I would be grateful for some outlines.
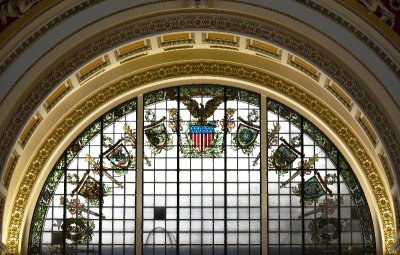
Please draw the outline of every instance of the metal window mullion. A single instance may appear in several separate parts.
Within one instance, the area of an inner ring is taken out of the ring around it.
[[[227,253],[227,231],[228,233],[227,224],[227,120],[228,122],[227,115],[227,88],[225,85],[224,90],[224,139],[223,137],[224,142],[223,144],[225,148],[224,149],[224,254],[226,255]]]
[[[340,188],[340,172],[341,168],[340,163],[340,153],[337,149],[336,166],[337,164],[337,193],[338,211],[338,245],[339,249],[338,253],[340,254],[342,249],[341,244],[341,217],[340,198],[340,193],[341,195]]]
[[[122,228],[123,234],[123,255],[127,254],[126,253],[125,248],[127,246],[126,241],[126,224],[123,224]],[[123,176],[124,180],[124,185],[125,185],[123,190],[124,198],[124,205],[126,205],[127,201],[127,195],[126,190],[127,192],[126,186],[129,181],[129,180],[126,175]],[[126,222],[126,210],[123,210],[123,222]],[[135,159],[136,157],[136,149],[135,151]],[[126,117],[125,118],[125,122],[127,122]],[[136,200],[135,202],[135,208],[136,206]]]
[[[178,87],[177,90],[177,142],[177,178],[176,182],[177,188],[177,203],[176,207],[177,212],[176,221],[177,226],[176,231],[176,254],[179,255],[180,253],[180,248],[179,250],[180,242],[179,236],[180,232],[180,224],[179,226],[180,219],[180,188],[179,190],[180,184],[180,159],[179,155],[180,147],[180,87]]]
[[[101,126],[100,145],[100,175],[99,173],[100,181],[100,194],[99,213],[101,215],[103,215],[102,211],[103,209],[104,196],[103,187],[103,169],[104,171],[103,162],[103,151],[104,131],[104,119],[105,118],[101,117]],[[99,254],[101,255],[102,253],[102,217],[99,217]]]
[[[114,255],[114,210],[114,204],[115,206],[114,200],[115,196],[113,194],[111,198],[112,200],[112,207],[111,216],[112,214],[111,221],[111,228],[112,234],[111,232],[112,238],[111,251],[111,255]],[[114,141],[115,140],[115,136],[116,132],[115,127],[115,123],[119,120],[116,120],[116,121],[112,123],[113,137]],[[112,189],[114,193],[114,183],[110,184],[112,188]],[[126,115],[125,117],[125,123],[126,121]],[[125,211],[125,207],[124,210],[122,211]],[[114,176],[114,174],[111,175]],[[102,146],[101,147],[102,149]],[[102,152],[103,154],[103,151]]]
[[[268,128],[267,103],[267,99],[265,95],[261,95],[261,99],[260,114],[261,118],[260,123],[261,140],[260,151],[260,160],[261,184],[260,182],[261,188],[261,250],[263,255],[268,255],[268,204],[267,169],[267,139],[268,131],[267,133]]]
[[[236,202],[235,206],[231,206],[231,213],[235,212],[235,218],[234,218],[236,226],[235,236],[236,238],[236,243],[232,243],[232,247],[235,246],[237,250],[238,249],[239,231],[238,233],[239,227],[239,202],[238,183],[239,179],[238,178],[239,174],[238,173],[239,165],[239,161],[238,152],[236,152],[236,158],[235,156],[236,164],[236,169],[230,169],[229,168],[230,172],[234,172],[231,170],[235,170],[234,171],[236,175],[236,179],[233,183],[233,181],[230,181],[229,183],[232,188],[234,183],[234,187],[236,190]],[[239,110],[238,105],[238,101],[237,99],[235,103],[236,115],[238,111]],[[237,127],[239,122],[236,116],[235,124]],[[227,177],[225,181],[227,187],[228,183]],[[229,196],[230,197],[232,197],[232,195]],[[228,197],[228,195],[227,194],[227,199]],[[228,121],[228,119],[225,120]]]
[[[304,167],[303,169],[304,155],[304,119],[301,115],[300,119],[301,123],[300,122],[301,134],[300,140],[301,152],[301,162],[300,166],[301,174],[301,188],[301,205],[302,225],[302,253],[303,255],[306,254],[305,251],[305,229],[304,210],[305,212],[304,203],[304,185],[305,181],[304,176]]]
[[[142,217],[143,213],[143,152],[144,148],[143,143],[143,139],[144,129],[143,131],[144,120],[143,116],[144,114],[143,99],[143,95],[139,95],[137,98],[137,117],[136,122],[137,126],[136,155],[136,203],[135,214],[136,218],[135,225],[135,245],[136,255],[142,255],[142,245],[143,235],[142,233],[143,221]]]
[[[64,164],[63,168],[64,174],[64,194],[63,213],[63,222],[67,221],[66,220],[67,212],[67,201],[66,203],[67,197],[67,154],[65,151],[63,157]],[[66,254],[66,228],[63,228],[63,246],[62,248],[63,254]],[[53,217],[54,219],[54,215],[53,213]],[[53,207],[54,209],[54,206]]]

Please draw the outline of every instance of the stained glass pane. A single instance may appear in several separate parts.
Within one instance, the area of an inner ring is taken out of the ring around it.
[[[260,250],[260,168],[259,163],[260,143],[259,96],[249,92],[216,86],[189,86],[158,91],[145,95],[144,100],[145,155],[149,155],[149,163],[144,165],[144,181],[143,232],[144,254],[242,254],[258,254]]]
[[[123,251],[134,255],[135,227],[135,200],[136,166],[135,162],[136,154],[136,101],[132,100],[118,107],[106,114],[87,128],[69,147],[62,156],[50,175],[43,189],[35,210],[30,241],[30,254],[98,254],[100,250],[106,254],[123,254]]]
[[[367,201],[353,172],[343,156],[329,139],[315,126],[301,115],[274,100],[267,98],[267,109],[260,108],[261,95],[245,90],[223,86],[199,84],[164,89],[143,94],[143,107],[138,108],[136,99],[126,102],[107,113],[93,123],[73,141],[54,166],[41,192],[33,217],[30,234],[29,254],[135,254],[138,249],[144,254],[236,254],[260,254],[264,248],[271,254],[375,254],[374,230]],[[137,155],[143,156],[142,179],[137,180]],[[268,233],[262,233],[261,218],[263,209],[267,212]],[[143,147],[137,147],[137,125],[143,128]],[[142,190],[142,206],[137,206],[137,187]],[[137,124],[137,111],[143,114],[143,122]],[[268,236],[268,243],[262,248],[262,235]],[[142,241],[142,247],[135,248],[136,237]],[[267,183],[263,183],[261,173],[266,170]],[[266,200],[262,199],[263,184],[267,191]],[[135,219],[138,212],[142,213],[144,219]],[[261,120],[261,116],[266,116],[266,122]],[[141,226],[141,231],[136,231],[136,226]],[[260,164],[266,158],[267,165]]]
[[[329,139],[317,128],[307,120],[287,107],[269,98],[268,103],[268,173],[269,251],[274,254],[375,254],[375,244],[372,238],[373,234],[371,214],[367,213],[368,207],[365,197],[360,190],[359,185],[353,173],[344,158]],[[362,230],[360,222],[365,222]]]

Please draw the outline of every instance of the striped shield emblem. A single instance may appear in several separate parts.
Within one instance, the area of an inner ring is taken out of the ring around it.
[[[203,152],[206,147],[210,147],[212,146],[212,142],[214,138],[214,126],[206,125],[191,125],[189,129],[190,138],[193,142],[193,147],[198,148]]]

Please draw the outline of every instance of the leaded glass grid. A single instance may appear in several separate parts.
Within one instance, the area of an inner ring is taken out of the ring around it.
[[[260,153],[259,122],[259,95],[245,91],[225,87],[197,85],[153,92],[144,96],[145,135],[145,152],[154,164],[144,164],[143,244],[143,254],[252,254],[260,252],[260,172],[257,157]],[[239,130],[255,136],[240,148],[238,143],[243,141],[238,136]],[[154,137],[156,133],[160,138],[160,130],[164,131],[165,141],[162,146],[154,142],[161,140]],[[254,128],[254,133],[250,132],[249,126]],[[204,117],[200,114],[204,110]]]
[[[135,217],[136,167],[135,163],[136,151],[135,143],[136,117],[136,99],[129,101],[107,113],[90,125],[68,148],[61,157],[46,181],[36,206],[31,227],[29,254],[134,254],[135,246]],[[123,148],[128,160],[126,164],[118,164],[118,161],[110,162],[114,158],[105,152],[111,148],[116,153],[119,148]]]
[[[371,216],[366,199],[354,174],[343,156],[323,133],[304,117],[276,101],[242,89],[215,85],[197,84],[164,89],[144,94],[140,102],[135,98],[113,109],[91,124],[65,151],[53,168],[37,202],[31,226],[29,248],[29,254],[193,254],[260,254],[264,251],[270,254],[375,254],[376,250]],[[267,233],[261,233],[261,221],[262,209],[267,211]],[[136,130],[143,130],[143,147],[138,146]],[[142,191],[142,202],[137,206],[137,185]],[[136,166],[136,156],[142,156],[143,166]],[[267,236],[268,244],[262,248],[262,235]],[[137,122],[137,112],[142,112],[143,122]],[[263,184],[267,192],[263,201],[261,192]],[[261,182],[263,170],[266,175],[266,183]],[[140,209],[143,219],[135,219]],[[135,180],[139,170],[143,179]],[[265,108],[261,107],[262,100],[266,100]],[[142,226],[137,233],[135,226]],[[260,119],[266,115],[266,123]],[[265,148],[260,141],[266,141]],[[260,134],[266,134],[265,140]]]
[[[361,191],[359,184],[345,159],[330,140],[316,127],[302,116],[285,106],[269,98],[267,103],[268,115],[268,184],[268,219],[269,252],[273,254],[314,254],[318,253],[331,254],[375,254],[375,247],[373,227],[365,196]]]

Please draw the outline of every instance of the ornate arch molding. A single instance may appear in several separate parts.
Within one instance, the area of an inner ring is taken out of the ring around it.
[[[190,76],[207,76],[233,79],[258,85],[262,91],[270,90],[287,98],[304,108],[301,112],[308,112],[326,125],[340,141],[348,148],[348,155],[361,171],[361,175],[367,180],[369,189],[373,195],[369,202],[376,205],[379,210],[377,216],[376,229],[380,229],[382,234],[381,238],[383,245],[382,249],[385,254],[390,254],[390,246],[394,243],[396,234],[393,211],[388,192],[385,187],[382,177],[368,152],[351,128],[327,106],[315,97],[299,87],[263,71],[241,65],[212,62],[185,63],[164,65],[134,74],[110,85],[96,92],[67,113],[67,114],[51,132],[32,157],[18,187],[10,214],[9,226],[7,239],[8,253],[13,254],[21,252],[24,229],[31,216],[27,212],[29,205],[32,200],[31,193],[38,185],[38,176],[43,174],[49,159],[61,153],[59,147],[74,129],[88,116],[103,106],[121,96],[133,93],[142,86],[164,80],[184,78]]]
[[[396,134],[397,128],[393,129],[396,125],[383,109],[375,103],[374,97],[365,89],[366,85],[361,82],[361,77],[355,78],[356,73],[349,73],[338,59],[332,57],[310,43],[305,39],[294,36],[285,31],[254,20],[221,14],[216,12],[212,16],[205,14],[175,14],[159,18],[155,18],[140,22],[122,26],[106,34],[102,33],[100,37],[79,48],[69,55],[58,65],[32,85],[33,89],[25,98],[17,110],[18,114],[12,118],[2,136],[4,143],[0,145],[0,164],[4,166],[6,162],[6,158],[25,122],[33,113],[40,103],[44,101],[46,95],[51,91],[69,74],[84,64],[88,59],[92,59],[102,53],[123,43],[152,34],[160,32],[172,32],[184,29],[211,29],[224,32],[246,34],[272,43],[296,53],[316,66],[331,77],[346,90],[362,109],[375,126],[393,163],[393,169],[400,169],[400,151],[399,140]]]
[[[270,42],[297,53],[328,74],[346,88],[375,124],[392,157],[395,166],[400,166],[400,151],[398,139],[391,128],[390,120],[386,119],[381,108],[375,104],[370,94],[363,89],[364,85],[359,79],[348,72],[339,60],[325,53],[319,48],[309,43],[306,38],[301,38],[291,35],[286,31],[271,26],[264,23],[241,17],[229,16],[219,13],[214,13],[212,17],[206,14],[175,14],[159,18],[148,19],[142,22],[128,24],[101,36],[85,45],[81,46],[62,59],[59,65],[50,70],[33,84],[34,90],[25,98],[25,102],[18,110],[19,114],[10,123],[1,139],[6,142],[0,146],[0,164],[4,165],[7,151],[14,146],[14,142],[25,122],[45,99],[47,94],[60,84],[67,76],[92,59],[117,46],[130,41],[160,32],[175,32],[184,29],[213,29],[223,32],[245,34]],[[382,175],[373,175],[377,170],[375,165],[371,170],[368,166],[364,172],[373,188],[378,186],[376,201],[383,201],[383,207],[379,206],[380,212],[383,239],[392,242],[395,229],[393,211],[392,211],[390,194],[385,190]],[[44,164],[34,163],[47,158],[55,150],[60,138],[45,141],[46,150],[39,149],[39,154],[35,155],[39,161],[32,161],[17,196],[27,196],[30,189],[26,189],[30,185],[34,185],[32,178],[38,178],[35,174],[31,175],[33,170],[38,171],[43,168]],[[268,80],[262,80],[255,70],[248,68],[244,76],[234,76],[235,70],[225,71],[225,75],[262,84],[281,84],[270,89],[280,89],[298,101],[301,99],[296,97],[297,89],[289,90],[284,82],[280,83],[273,77]],[[70,116],[79,120],[84,117],[89,109],[93,109],[114,96],[100,93],[91,99],[92,104],[86,105],[84,109]],[[344,123],[335,121],[328,108],[320,108],[319,104],[311,105],[306,101],[306,105],[315,114],[329,124],[339,124]],[[139,84],[150,82],[156,71],[154,69],[150,78],[142,73],[141,79],[125,85],[121,84],[114,88],[121,93],[131,89]],[[17,222],[20,217],[20,222],[25,219],[24,213],[25,208],[22,200],[13,200],[15,204],[12,216],[13,222]],[[21,244],[20,237],[23,230],[15,224],[10,228],[10,236],[18,237],[15,244],[10,238],[8,243],[13,249]],[[208,67],[202,71],[195,65],[190,65],[189,70],[197,74],[222,75],[205,62],[203,67]],[[75,124],[69,118],[64,120],[64,126],[54,130],[62,137],[67,134],[67,130],[71,130]],[[346,142],[353,134],[350,129],[342,131],[333,129]],[[355,141],[354,145],[347,144],[352,152],[356,153],[362,144]],[[184,65],[177,68],[182,71],[182,77],[186,74]],[[310,100],[308,93],[301,93],[303,99]],[[355,158],[368,160],[363,154]],[[389,244],[385,241],[385,246],[388,251]],[[387,219],[384,224],[385,214]],[[374,180],[378,176],[378,181]],[[379,189],[383,187],[383,192]]]

